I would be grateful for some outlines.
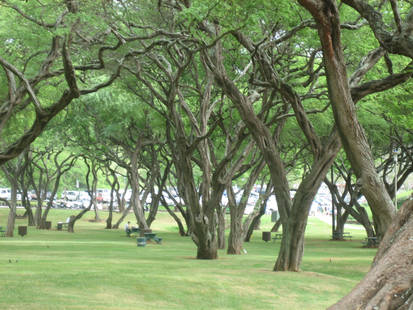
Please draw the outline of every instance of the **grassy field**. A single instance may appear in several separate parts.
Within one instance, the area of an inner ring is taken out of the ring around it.
[[[160,213],[152,228],[163,238],[162,244],[149,244],[145,247],[137,247],[135,238],[126,238],[124,230],[104,230],[104,223],[93,223],[88,221],[92,216],[92,212],[76,225],[74,234],[55,230],[57,221],[63,221],[74,211],[52,210],[50,216],[54,230],[37,230],[29,226],[28,235],[22,238],[16,234],[14,238],[0,238],[0,309],[205,309],[324,309],[344,296],[363,276],[368,270],[376,250],[362,248],[361,240],[365,237],[364,232],[358,229],[348,229],[353,235],[353,241],[340,242],[328,240],[331,233],[328,225],[314,218],[309,219],[302,273],[272,272],[279,246],[279,241],[266,243],[261,240],[261,231],[257,231],[250,243],[245,244],[246,254],[235,256],[226,255],[225,251],[220,251],[218,261],[195,260],[196,250],[191,238],[179,236],[167,213]],[[7,209],[0,209],[0,226],[5,226],[7,219]],[[271,225],[269,217],[263,220],[262,229],[267,230]],[[17,225],[25,225],[27,221],[17,220]]]

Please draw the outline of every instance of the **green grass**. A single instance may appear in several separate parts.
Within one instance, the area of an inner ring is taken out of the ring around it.
[[[361,248],[361,241],[365,236],[362,230],[349,230],[355,239],[347,242],[329,241],[330,229],[328,225],[316,219],[310,218],[308,228],[302,272],[272,272],[279,246],[279,241],[266,243],[261,240],[261,230],[255,233],[251,242],[244,245],[248,253],[237,256],[226,255],[225,251],[220,251],[218,261],[195,260],[196,250],[191,238],[178,236],[176,228],[166,213],[160,213],[152,228],[163,238],[162,244],[149,244],[145,247],[137,247],[135,238],[126,238],[123,230],[104,230],[104,223],[94,223],[87,221],[94,215],[90,213],[76,225],[74,234],[55,230],[45,231],[29,227],[28,235],[23,238],[17,235],[13,238],[0,238],[0,309],[221,309],[324,309],[344,296],[367,272],[376,250]],[[59,220],[63,222],[72,211],[52,210],[50,216],[54,228]],[[5,226],[7,218],[7,209],[0,209],[0,225]],[[268,216],[262,223],[262,228],[267,231],[271,224]],[[17,225],[25,225],[27,221],[17,220]]]

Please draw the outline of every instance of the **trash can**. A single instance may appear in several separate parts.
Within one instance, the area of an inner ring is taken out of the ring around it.
[[[26,235],[27,233],[27,226],[18,226],[18,234],[22,237]]]
[[[137,240],[137,246],[140,247],[145,247],[146,245],[146,238],[144,237],[138,237]]]
[[[52,222],[50,221],[46,221],[45,224],[45,228],[48,230],[50,230],[52,225]]]
[[[262,232],[262,240],[266,242],[271,241],[271,232]]]
[[[58,222],[57,225],[57,230],[61,231],[63,227],[63,223],[62,222]]]

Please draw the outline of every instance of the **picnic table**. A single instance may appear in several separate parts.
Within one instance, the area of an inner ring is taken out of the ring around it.
[[[162,240],[163,239],[157,236],[156,237],[156,233],[150,232],[146,232],[145,231],[144,236],[146,239],[146,241],[154,241],[159,244],[161,243]]]

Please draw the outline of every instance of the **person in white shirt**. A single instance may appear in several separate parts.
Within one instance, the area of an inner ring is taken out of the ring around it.
[[[130,236],[131,232],[131,228],[130,221],[128,221],[125,225],[125,231],[128,237]]]

